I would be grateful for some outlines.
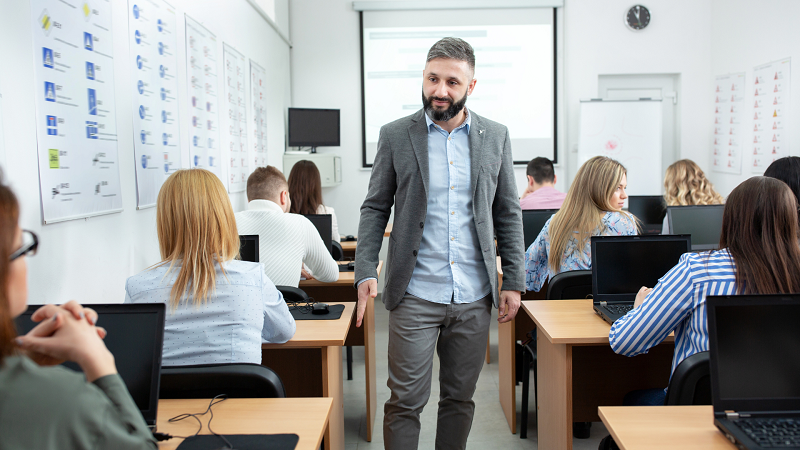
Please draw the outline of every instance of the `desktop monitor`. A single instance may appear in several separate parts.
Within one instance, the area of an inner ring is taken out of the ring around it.
[[[255,262],[259,262],[259,235],[239,235],[240,243],[240,257],[242,261]]]
[[[329,214],[312,214],[303,216],[309,219],[316,228],[320,235],[327,249],[332,253],[332,216]]]
[[[340,110],[336,109],[319,109],[297,108],[288,108],[288,146],[293,147],[297,147],[308,146],[312,147],[323,146],[340,146]]]
[[[159,389],[165,320],[165,303],[142,303],[140,304],[94,304],[89,306],[99,314],[98,322],[108,333],[104,341],[105,345],[114,356],[117,369],[129,392],[149,426],[155,426]],[[38,324],[31,320],[31,316],[42,305],[30,305],[26,312],[15,319],[15,324],[19,334],[26,334]],[[67,361],[64,366],[77,371],[81,371],[79,365]]]
[[[696,205],[694,206],[668,206],[667,213],[669,227],[671,234],[688,234],[692,236],[692,251],[718,249],[721,231],[724,205]]]
[[[663,276],[678,263],[681,256],[691,250],[691,235],[664,235],[662,236],[591,236],[591,248],[593,296],[594,302],[607,301],[633,301],[642,286],[653,288]]]
[[[628,211],[635,216],[641,221],[643,229],[641,234],[652,235],[661,234],[664,220],[666,213],[666,205],[663,196],[628,196]]]
[[[541,231],[546,222],[559,210],[557,209],[545,209],[541,210],[522,210],[522,217],[525,251],[533,243]]]

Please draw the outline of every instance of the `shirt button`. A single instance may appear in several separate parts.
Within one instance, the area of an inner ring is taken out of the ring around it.
[[[454,265],[455,262],[453,261],[452,260],[450,264],[453,265]]]
[[[454,215],[456,213],[453,211],[451,211],[451,215]]]
[[[451,241],[454,241],[455,238],[453,237],[451,237]]]
[[[453,190],[455,187],[456,186],[451,186],[451,190]]]
[[[449,164],[452,165],[453,165],[453,161],[450,161]]]
[[[417,250],[413,250],[413,252],[412,252],[414,256],[417,256],[418,252]]]

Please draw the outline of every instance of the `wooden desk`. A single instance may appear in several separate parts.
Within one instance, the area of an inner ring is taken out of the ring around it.
[[[659,406],[637,407],[599,407],[600,417],[618,445],[623,450],[638,450],[642,449],[653,450],[664,449],[701,450],[730,450],[735,448],[713,424],[713,410],[711,405],[702,406]]]
[[[538,445],[542,448],[557,450],[572,448],[572,422],[598,421],[597,407],[601,405],[621,405],[624,395],[632,390],[668,386],[673,350],[673,337],[668,337],[664,344],[652,348],[649,353],[631,358],[614,353],[609,344],[608,334],[611,326],[593,312],[591,300],[541,300],[522,302],[522,307],[537,327],[538,401]]]
[[[291,433],[299,435],[299,439],[296,450],[318,450],[327,424],[332,405],[332,398],[283,399],[229,399],[213,406],[214,417],[212,424],[214,431],[220,434],[272,434]],[[189,399],[185,400],[159,400],[157,427],[158,431],[175,435],[188,436],[196,433],[198,426],[196,419],[189,419],[169,424],[168,419],[184,413],[200,413],[206,410],[211,399]],[[167,450],[176,449],[183,439],[174,438],[159,443],[159,449]],[[202,435],[211,434],[208,430],[209,413],[199,418],[203,424]]]
[[[355,308],[354,303],[344,303],[345,308],[339,320],[296,320],[296,332],[292,339],[283,344],[262,344],[262,364],[274,370],[280,377],[284,384],[288,397],[329,397],[333,399],[333,406],[330,415],[329,424],[325,431],[325,450],[344,450],[344,431],[342,357],[342,347],[345,343],[354,314]]]
[[[365,375],[366,385],[367,441],[371,441],[377,408],[376,364],[375,347],[375,311],[374,299],[369,299],[365,310],[363,322],[361,327],[356,327],[356,320],[354,316],[344,345],[351,346],[365,346]],[[304,280],[300,282],[299,287],[316,300],[327,303],[338,302],[355,305],[357,301],[357,291],[354,287],[354,272],[340,272],[338,281],[330,283],[323,283],[316,280]],[[377,268],[378,277],[380,276],[384,261],[380,261]]]
[[[357,241],[344,241],[339,243],[343,250],[345,256],[348,257],[354,258],[357,245]],[[393,223],[388,223],[385,229],[384,237],[389,237],[392,231],[393,227]],[[345,237],[341,236],[343,238]]]

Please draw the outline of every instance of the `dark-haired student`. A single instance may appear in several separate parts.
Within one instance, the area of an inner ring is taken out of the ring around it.
[[[105,336],[105,331],[94,326],[98,314],[72,301],[62,306],[46,305],[35,312],[31,318],[40,323],[25,336],[17,336],[13,320],[27,309],[27,255],[34,255],[38,242],[34,234],[18,227],[19,206],[13,191],[0,183],[0,255],[6,255],[0,258],[0,449],[70,450],[75,449],[156,449],[156,443],[117,371],[114,358],[105,346],[100,336]],[[83,374],[58,366],[65,360],[73,361],[83,369]]]
[[[765,171],[764,176],[774,178],[782,181],[788,185],[794,194],[800,206],[800,157],[794,156],[790,156],[775,160]]]
[[[334,208],[327,206],[323,204],[320,173],[313,161],[305,160],[301,160],[293,165],[288,178],[288,191],[292,200],[289,213],[304,215],[322,214],[323,215],[331,215],[332,229],[332,240],[339,243],[341,238],[339,234],[337,219]]]
[[[770,177],[753,177],[740,184],[728,197],[724,211],[719,251],[683,254],[677,265],[661,278],[654,289],[642,288],[637,295],[634,309],[614,323],[609,334],[610,344],[616,353],[631,356],[643,353],[662,342],[671,332],[675,332],[675,348],[671,374],[682,360],[696,353],[708,350],[708,332],[706,316],[706,296],[713,295],[794,293],[800,292],[800,247],[797,242],[798,223],[796,198],[786,184]],[[662,405],[665,398],[664,388],[631,392],[624,402],[631,405]]]
[[[559,209],[564,201],[567,194],[559,191],[554,188],[557,180],[552,161],[543,157],[538,157],[533,159],[527,164],[526,175],[528,183],[526,189],[523,193],[520,202],[521,209],[527,210],[544,209]]]

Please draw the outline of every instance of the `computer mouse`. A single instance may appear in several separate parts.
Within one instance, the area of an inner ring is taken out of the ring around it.
[[[330,313],[329,312],[329,305],[325,303],[315,303],[313,306],[312,310],[312,314],[318,315],[322,315]]]
[[[353,241],[356,241],[356,237],[352,235],[347,235],[341,240],[347,242]]]
[[[354,270],[355,268],[355,263],[353,262],[349,262],[347,265],[348,270]]]

